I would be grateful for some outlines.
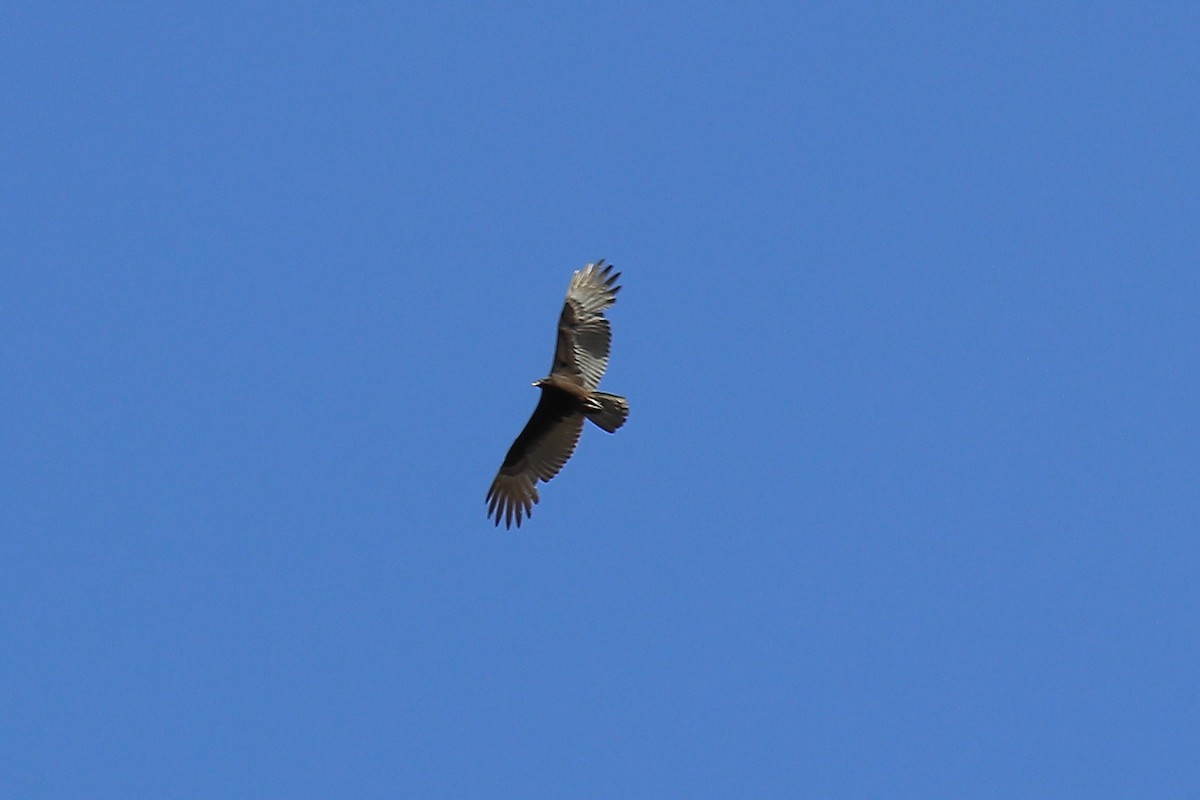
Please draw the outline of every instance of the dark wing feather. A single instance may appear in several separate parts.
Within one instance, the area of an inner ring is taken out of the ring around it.
[[[533,506],[539,499],[536,487],[538,480],[547,481],[555,476],[573,453],[581,433],[584,417],[575,398],[553,389],[543,389],[541,398],[530,419],[511,447],[487,494],[488,514],[498,526],[503,518],[507,529],[514,521],[519,528],[523,517],[529,517]]]
[[[605,310],[615,303],[620,286],[616,283],[621,274],[601,260],[587,265],[574,273],[569,286],[559,322],[557,344],[551,374],[568,377],[590,390],[597,387],[607,368],[611,343],[611,329],[608,321],[603,315]]]

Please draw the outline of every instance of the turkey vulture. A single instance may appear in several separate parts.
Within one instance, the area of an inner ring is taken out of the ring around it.
[[[587,265],[575,272],[570,282],[558,324],[556,352],[549,376],[533,383],[541,389],[541,397],[530,419],[509,450],[487,494],[488,514],[498,526],[503,518],[507,529],[515,521],[518,529],[539,499],[536,484],[554,477],[573,453],[581,433],[585,417],[609,433],[616,431],[627,419],[629,408],[625,398],[595,390],[607,368],[611,339],[610,324],[604,316],[605,309],[614,304],[620,287],[616,282],[621,275],[601,260]]]

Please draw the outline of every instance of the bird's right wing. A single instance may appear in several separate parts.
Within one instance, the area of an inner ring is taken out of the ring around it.
[[[581,434],[584,419],[583,415],[568,397],[557,392],[543,391],[542,396],[530,419],[511,447],[487,494],[488,514],[498,527],[503,517],[507,529],[515,521],[519,528],[523,517],[529,517],[533,506],[539,499],[536,487],[538,480],[547,481],[555,476],[573,453]]]
[[[616,283],[621,274],[602,260],[589,264],[574,273],[569,286],[558,326],[558,337],[552,374],[570,376],[591,391],[597,387],[607,368],[611,343],[611,331],[609,321],[603,316],[605,310],[616,302],[616,295],[621,287]]]

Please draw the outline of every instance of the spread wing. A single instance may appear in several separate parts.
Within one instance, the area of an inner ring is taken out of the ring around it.
[[[531,515],[532,505],[538,502],[537,480],[548,481],[556,475],[573,453],[580,436],[584,419],[577,400],[569,395],[556,391],[543,390],[541,398],[530,419],[511,447],[487,494],[488,514],[498,526],[503,518],[508,529],[514,520],[519,528],[523,518]]]
[[[603,315],[605,310],[616,302],[616,294],[620,288],[616,283],[621,274],[601,260],[590,264],[574,273],[569,286],[558,326],[557,345],[551,374],[569,377],[590,390],[597,387],[607,368],[611,342],[610,324]]]

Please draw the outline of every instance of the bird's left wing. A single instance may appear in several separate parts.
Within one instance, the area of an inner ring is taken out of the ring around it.
[[[607,368],[611,344],[611,330],[609,322],[603,315],[605,310],[616,302],[616,295],[621,287],[616,283],[622,273],[613,271],[613,266],[602,260],[589,264],[573,274],[559,320],[556,351],[551,373],[572,377],[589,390],[597,387]]]

